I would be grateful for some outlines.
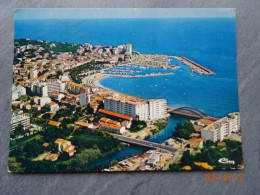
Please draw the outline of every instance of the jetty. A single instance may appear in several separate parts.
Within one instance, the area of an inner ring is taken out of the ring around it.
[[[216,74],[212,71],[206,68],[191,60],[183,56],[169,56],[174,58],[178,60],[179,60],[184,64],[188,65],[192,70],[194,72],[201,74],[209,75],[213,75]]]

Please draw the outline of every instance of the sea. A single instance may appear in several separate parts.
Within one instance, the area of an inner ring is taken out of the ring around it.
[[[211,116],[219,117],[223,117],[229,113],[239,111],[236,61],[236,22],[234,18],[186,18],[140,19],[126,19],[62,19],[34,20],[15,20],[15,38],[29,38],[33,40],[40,40],[83,44],[88,43],[95,45],[107,45],[116,46],[122,44],[131,43],[134,51],[137,51],[143,54],[154,54],[177,55],[184,56],[213,71],[216,75],[204,75],[193,72],[188,66],[173,58],[171,58],[170,64],[179,65],[180,69],[170,70],[166,70],[175,74],[171,75],[151,77],[128,78],[118,77],[107,77],[101,80],[100,84],[113,90],[146,99],[156,99],[161,98],[166,99],[168,105],[176,108],[186,106],[196,108]],[[97,167],[102,167],[107,166],[110,161],[115,159],[119,159],[145,151],[146,150],[140,147],[132,146],[125,149],[86,165],[86,170],[97,170]],[[179,116],[169,116],[167,127],[146,139],[150,141],[161,143],[171,136],[177,123],[179,122],[183,123],[191,118]]]

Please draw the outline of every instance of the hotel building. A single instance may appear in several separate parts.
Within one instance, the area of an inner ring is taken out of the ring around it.
[[[109,97],[105,98],[104,103],[104,109],[118,113],[136,118],[140,120],[156,120],[158,119],[167,117],[167,103],[165,99],[158,99],[146,100],[139,98],[131,96],[123,95],[116,95],[118,96]]]
[[[224,117],[212,123],[206,127],[202,129],[201,133],[201,137],[202,137],[204,142],[207,142],[205,141],[210,140],[214,142],[218,141],[222,141],[225,137],[227,137],[233,132],[238,132],[240,129],[240,114],[237,112],[233,113],[231,113]]]
[[[65,90],[65,83],[63,83],[60,81],[49,81],[48,83],[47,81],[48,91],[49,96],[51,93],[55,93],[64,92]]]

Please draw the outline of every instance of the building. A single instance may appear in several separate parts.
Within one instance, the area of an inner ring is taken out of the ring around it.
[[[75,122],[76,125],[88,128],[92,129],[94,127],[93,124],[82,121],[79,121]]]
[[[12,101],[17,99],[21,96],[24,95],[26,95],[26,88],[23,87],[19,85],[12,85]]]
[[[20,124],[24,127],[25,130],[27,128],[30,127],[30,117],[26,115],[21,115],[13,114],[11,118],[11,131],[14,131],[16,127]]]
[[[68,92],[75,94],[85,93],[88,88],[89,90],[89,88],[83,85],[79,84],[69,81],[66,83],[66,88]]]
[[[44,106],[46,106],[44,105],[51,102],[51,98],[47,97],[42,97],[37,99],[37,104],[41,106],[41,107]]]
[[[164,99],[151,99],[153,100],[148,100],[149,114],[149,120],[154,120],[167,117],[167,101]]]
[[[56,127],[58,127],[62,124],[60,122],[54,121],[49,121],[48,125],[55,126]]]
[[[30,69],[30,79],[37,79],[38,75],[38,71],[35,69]]]
[[[146,164],[152,167],[154,167],[160,160],[160,153],[155,153],[155,152],[151,154],[150,155],[148,158],[148,162],[147,160]]]
[[[125,120],[122,122],[122,126],[124,126],[126,128],[130,128],[132,123],[133,122]]]
[[[31,90],[33,93],[38,95],[42,97],[47,97],[48,95],[48,87],[46,83],[35,83],[31,85]]]
[[[208,140],[210,140],[214,142],[218,141],[222,141],[224,138],[229,136],[232,132],[236,132],[240,131],[240,114],[237,112],[233,113],[231,113],[224,117],[212,123],[206,127],[202,129],[201,134],[201,136],[205,142]]]
[[[203,147],[203,139],[201,138],[194,138],[190,139],[189,143],[190,141],[190,148],[195,149],[202,149]]]
[[[214,121],[202,118],[202,119],[197,120],[195,123],[197,125],[204,127],[209,125],[214,122]]]
[[[120,125],[120,122],[112,120],[108,118],[102,117],[101,119],[100,117],[100,122],[108,123],[116,125]]]
[[[124,51],[126,55],[132,55],[132,44],[125,44],[124,47]]]
[[[53,80],[49,80],[47,83],[48,89],[48,93],[49,95],[53,93],[55,93],[64,92],[65,90],[65,83],[61,82],[62,81]]]
[[[131,121],[134,119],[130,116],[125,115],[110,111],[103,109],[99,109],[98,112],[108,115],[119,118],[119,119],[128,120],[126,121]]]
[[[87,89],[87,93],[84,93],[80,94],[79,100],[80,98],[79,102],[80,100],[80,105],[86,106],[86,105],[90,103],[91,99],[90,101],[90,91],[91,90]]]
[[[73,156],[76,151],[75,148],[75,146],[70,143],[72,142],[59,138],[54,142],[54,143],[58,145],[58,152],[59,154],[65,152],[66,152],[70,155],[68,156]]]
[[[59,105],[58,104],[54,102],[49,102],[51,103],[47,103],[46,106],[50,111],[57,111],[59,109]]]
[[[116,125],[109,123],[101,122],[99,123],[99,127],[101,130],[105,130],[111,132],[111,133],[122,134],[126,132],[125,127],[123,127],[120,125]]]
[[[165,99],[158,99],[146,100],[139,98],[131,96],[123,95],[115,95],[117,96],[109,97],[105,98],[104,103],[104,108],[107,110],[111,111],[136,118],[140,120],[156,120],[158,119],[167,117],[167,103]]]

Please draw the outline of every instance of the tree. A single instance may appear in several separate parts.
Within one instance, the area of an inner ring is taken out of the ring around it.
[[[66,152],[64,152],[59,155],[59,160],[64,161],[68,160],[70,157],[68,153]]]
[[[118,161],[116,160],[112,160],[111,162],[110,160],[109,166],[115,166],[116,165]]]
[[[28,157],[34,157],[38,155],[44,151],[44,148],[40,142],[34,139],[33,140],[26,143],[23,149],[24,153],[25,151],[25,156]]]
[[[94,109],[89,105],[91,104],[88,104],[86,109],[88,114],[93,114],[94,113]]]
[[[191,155],[189,151],[185,151],[183,154],[183,158],[182,156],[181,161],[182,166],[186,166],[187,165],[192,166],[194,161],[194,157]]]
[[[176,131],[173,134],[173,136],[182,138],[187,139],[189,139],[190,134],[194,132],[195,132],[195,130],[192,124],[193,123],[191,123],[188,121],[187,120],[183,126],[181,123],[178,123],[176,127],[175,126]]]
[[[14,132],[15,137],[17,137],[21,135],[24,135],[25,131],[24,133],[24,128],[22,124],[18,124],[15,129]]]
[[[180,164],[170,164],[169,169],[169,170],[174,171],[178,171],[182,169],[180,168],[182,168]]]

